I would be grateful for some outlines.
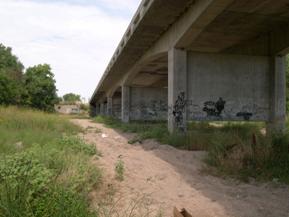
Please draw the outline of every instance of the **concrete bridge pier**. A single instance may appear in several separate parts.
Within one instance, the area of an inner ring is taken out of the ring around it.
[[[95,116],[99,115],[100,113],[100,104],[96,104],[95,107]]]
[[[106,103],[102,102],[100,104],[100,115],[105,115],[106,114],[106,110],[105,112],[106,108],[105,104]]]
[[[267,124],[267,132],[272,133],[281,133],[285,130],[286,114],[286,60],[284,56],[279,56],[271,58],[272,63],[271,64],[271,69],[270,88],[271,96],[270,94],[271,99],[270,106],[270,118]]]
[[[119,119],[121,119],[121,92],[115,92],[112,98],[112,117]]]
[[[121,118],[122,122],[127,123],[130,121],[130,91],[130,87],[125,85],[122,85],[121,90],[122,88],[121,107]]]
[[[112,96],[108,96],[107,99],[107,106],[106,110],[107,108],[106,115],[111,116],[113,115],[113,100]]]
[[[173,48],[169,51],[168,56],[168,128],[171,133],[176,131],[180,131],[182,132],[186,131],[187,125],[187,108],[186,110],[187,104],[187,53],[186,51]]]

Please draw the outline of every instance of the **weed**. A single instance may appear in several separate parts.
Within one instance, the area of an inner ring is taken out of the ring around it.
[[[98,128],[96,128],[94,132],[97,134],[101,134],[102,132],[102,130]]]
[[[78,137],[73,136],[65,136],[58,140],[58,144],[60,145],[62,149],[70,149],[74,151],[75,152],[82,152],[86,154],[91,156],[96,155],[98,155],[99,152],[97,150],[95,145],[93,144],[88,144]]]
[[[119,158],[116,163],[115,166],[115,176],[117,180],[122,181],[124,180],[124,174],[125,168],[123,160]]]

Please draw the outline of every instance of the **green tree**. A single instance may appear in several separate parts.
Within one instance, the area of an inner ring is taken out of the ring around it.
[[[81,96],[73,93],[69,93],[67,95],[66,93],[63,97],[63,100],[66,102],[74,102],[81,101]]]
[[[0,73],[0,104],[3,105],[15,105],[20,103],[21,101],[21,95],[19,87],[19,83],[12,79],[7,76]]]
[[[22,83],[23,71],[24,68],[22,63],[20,62],[16,56],[12,54],[12,50],[10,47],[6,47],[2,44],[0,44],[0,104],[6,104],[4,105],[15,104],[20,104],[21,102],[21,97],[23,85]]]
[[[58,99],[56,92],[57,91],[54,78],[54,74],[51,71],[51,67],[47,64],[42,64],[44,65],[39,65],[28,68],[24,76],[24,81],[26,92],[25,100],[29,106],[42,110],[47,111],[54,111],[54,105]]]

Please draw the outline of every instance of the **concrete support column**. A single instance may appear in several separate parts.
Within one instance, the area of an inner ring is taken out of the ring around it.
[[[112,116],[112,111],[113,101],[112,97],[107,97],[107,114],[108,116]]]
[[[286,114],[286,62],[285,57],[273,57],[272,60],[272,66],[270,84],[271,97],[270,104],[270,119],[268,124],[267,125],[267,131],[270,133],[281,133],[285,130]]]
[[[121,116],[122,122],[127,123],[128,123],[130,119],[130,114],[129,116],[130,110],[130,87],[128,86],[124,86],[123,84],[122,88],[122,92],[121,107]]]
[[[96,104],[95,109],[96,116],[100,114],[100,104]]]
[[[104,103],[101,103],[100,106],[100,115],[105,115],[105,107]]]
[[[169,110],[168,111],[168,128],[171,133],[178,131],[182,132],[186,131],[187,125],[187,116],[186,112],[187,96],[187,53],[186,51],[173,48],[169,51],[168,56],[168,106]]]

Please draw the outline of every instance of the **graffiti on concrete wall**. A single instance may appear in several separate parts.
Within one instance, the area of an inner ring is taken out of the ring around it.
[[[186,130],[185,129],[184,117],[185,107],[186,109],[187,102],[185,98],[185,92],[180,92],[180,93],[177,98],[173,107],[173,112],[174,120],[179,130],[180,129],[182,131]]]
[[[225,101],[220,97],[218,101],[214,102],[215,101],[206,101],[204,104],[203,111],[207,113],[207,116],[221,117],[221,115],[223,111],[225,108],[226,101]]]
[[[121,104],[120,103],[118,104],[113,104],[113,113],[112,111],[113,117],[118,118],[120,119],[121,117]]]
[[[244,104],[241,108],[236,114],[236,117],[240,119],[240,118],[246,121],[248,121],[254,118],[254,120],[266,120],[268,119],[268,115],[269,107],[265,107],[257,104],[255,103],[246,103],[248,104]]]
[[[252,113],[248,112],[239,112],[235,115],[238,117],[242,118],[246,121],[249,121],[253,115]]]
[[[132,104],[130,110],[131,108],[131,113],[132,119],[139,120],[137,119],[144,120],[165,120],[167,117],[167,108],[168,110],[167,101],[165,100],[143,100]]]
[[[259,121],[268,120],[269,116],[269,107],[259,104],[241,99],[233,99],[229,100],[220,97],[215,101],[204,101],[206,102],[200,100],[198,103],[194,102],[191,106],[188,106],[188,112],[187,110],[188,119],[191,120],[201,121],[208,120],[213,120],[220,121],[225,120],[248,121],[257,120]]]

